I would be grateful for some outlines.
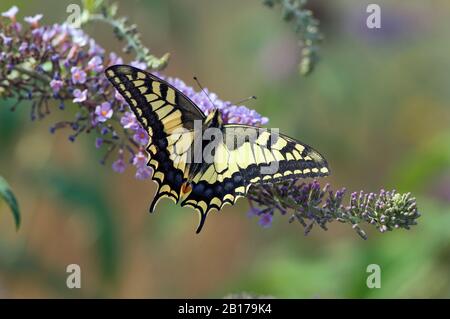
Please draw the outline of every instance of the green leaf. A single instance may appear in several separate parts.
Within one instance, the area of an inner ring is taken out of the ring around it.
[[[13,214],[14,219],[16,226],[17,230],[20,226],[20,213],[17,200],[9,185],[6,181],[1,175],[0,177],[0,196],[6,203],[10,208]]]

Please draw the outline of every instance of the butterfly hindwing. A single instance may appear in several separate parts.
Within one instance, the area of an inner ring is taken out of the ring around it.
[[[147,147],[150,159],[148,165],[154,169],[153,179],[158,182],[158,189],[150,208],[152,212],[160,199],[166,197],[178,202],[181,187],[186,178],[186,173],[189,168],[183,154],[175,153],[175,149],[185,148],[192,143],[189,132],[193,130],[195,120],[203,121],[205,117],[201,110],[182,93],[166,82],[151,74],[136,68],[125,65],[110,66],[106,71],[106,75],[117,90],[125,99],[141,124],[147,131],[150,137],[150,141]]]
[[[204,169],[194,177],[192,184],[192,192],[181,202],[182,206],[191,206],[200,213],[200,223],[197,232],[201,229],[209,211],[215,207],[218,211],[226,204],[234,204],[238,198],[245,196],[251,185],[263,182],[275,182],[288,179],[325,176],[329,174],[328,164],[320,154],[309,146],[284,135],[272,133],[266,129],[240,125],[225,125],[223,129],[223,141],[216,146],[213,163],[204,163]]]
[[[308,145],[280,133],[263,128],[258,128],[244,125],[233,124],[224,126],[224,134],[227,146],[230,150],[230,163],[235,162],[239,168],[246,184],[253,184],[261,182],[270,182],[272,183],[287,179],[325,176],[329,174],[328,164],[321,154]],[[229,142],[230,137],[235,139]]]

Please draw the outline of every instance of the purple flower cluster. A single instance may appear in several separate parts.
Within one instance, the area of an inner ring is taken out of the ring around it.
[[[109,83],[102,72],[107,66],[124,63],[122,59],[114,53],[106,54],[104,49],[82,31],[65,24],[56,24],[49,26],[39,26],[42,15],[24,18],[29,27],[23,28],[16,18],[18,7],[13,7],[1,15],[0,22],[0,78],[7,80],[0,82],[0,97],[14,98],[19,102],[30,101],[32,105],[31,112],[31,119],[42,118],[49,114],[54,104],[58,105],[59,109],[64,109],[67,102],[76,104],[79,111],[73,120],[55,123],[50,129],[51,133],[63,128],[71,130],[69,141],[75,141],[81,133],[96,132],[98,136],[95,140],[96,148],[107,149],[101,163],[106,163],[107,159],[115,154],[112,165],[113,171],[123,173],[128,165],[134,165],[137,179],[144,179],[151,176],[151,170],[143,163],[145,150],[149,140],[148,134],[140,125],[122,97]],[[178,78],[167,78],[167,81],[191,98],[207,114],[215,107],[222,110],[225,122],[258,125],[266,124],[269,120],[244,106],[237,106],[221,100],[213,93],[207,93],[214,102],[214,107],[204,92],[197,92]],[[147,64],[141,61],[133,61],[129,64],[142,69],[147,69]],[[114,123],[119,123],[120,131]],[[30,64],[30,60],[36,61]]]
[[[364,240],[368,236],[358,225],[363,222],[373,225],[381,232],[389,231],[400,228],[407,229],[416,224],[420,214],[417,209],[416,200],[410,193],[400,194],[395,191],[388,191],[382,190],[377,194],[373,193],[355,192],[351,194],[348,206],[343,204],[346,192],[345,188],[333,192],[328,183],[322,188],[316,180],[312,182],[299,184],[294,180],[283,183],[275,184],[267,184],[251,187],[248,196],[252,207],[248,216],[260,216],[259,224],[265,228],[270,226],[275,211],[279,211],[284,216],[288,211],[292,212],[290,221],[298,220],[304,227],[306,235],[310,232],[313,226],[317,225],[326,231],[328,222],[337,221],[350,224]]]

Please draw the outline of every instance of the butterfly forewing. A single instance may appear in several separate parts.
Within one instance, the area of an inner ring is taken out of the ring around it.
[[[193,139],[192,132],[195,120],[203,121],[205,116],[185,95],[166,82],[149,73],[127,65],[118,65],[107,68],[106,73],[107,77],[118,91],[125,99],[141,124],[147,131],[150,137],[150,141],[147,148],[150,158],[148,165],[154,169],[153,179],[157,181],[159,186],[151,207],[152,212],[160,198],[168,197],[178,202],[181,187],[186,178],[189,167],[187,156],[179,151],[181,149],[188,150]]]

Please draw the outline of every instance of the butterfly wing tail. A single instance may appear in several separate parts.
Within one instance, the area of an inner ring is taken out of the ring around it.
[[[197,228],[196,232],[198,235],[201,231],[205,223],[207,215],[207,213],[203,213],[199,212],[199,224]]]

